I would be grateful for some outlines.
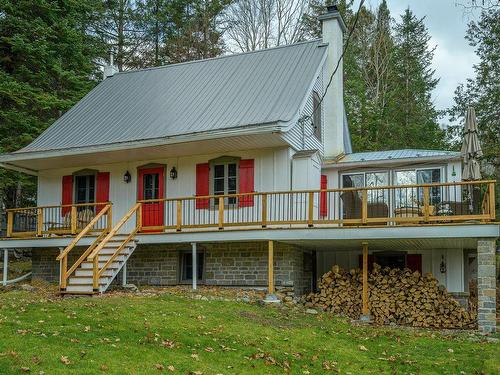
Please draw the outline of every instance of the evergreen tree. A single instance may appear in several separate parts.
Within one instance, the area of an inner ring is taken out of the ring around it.
[[[97,24],[95,33],[102,41],[108,45],[108,49],[112,49],[116,53],[115,62],[119,70],[122,71],[134,65],[132,64],[137,55],[141,53],[140,49],[143,42],[143,31],[137,28],[138,20],[138,13],[135,0],[101,0],[98,8],[102,13],[101,22]]]
[[[438,114],[432,102],[431,94],[440,80],[434,77],[435,72],[432,68],[432,61],[435,48],[429,48],[430,37],[424,23],[424,18],[418,19],[410,9],[406,9],[399,22],[395,27],[394,40],[395,44],[394,53],[394,74],[396,94],[393,98],[393,104],[390,117],[394,128],[392,136],[398,140],[398,147],[427,148],[442,148],[444,144],[444,132],[438,127]]]
[[[466,38],[475,49],[476,53],[479,57],[479,61],[474,67],[475,77],[460,85],[455,92],[455,105],[447,111],[451,115],[451,120],[459,124],[449,127],[449,134],[450,144],[459,150],[463,137],[463,130],[465,113],[468,105],[475,107],[478,124],[479,138],[483,152],[483,160],[482,167],[483,177],[500,179],[500,74],[500,9],[496,7],[483,11],[478,22],[472,21],[468,27]]]
[[[73,105],[94,86],[96,77],[100,75],[96,66],[93,62],[96,57],[103,55],[104,50],[95,37],[88,32],[99,17],[95,10],[99,8],[94,0],[40,0],[35,2],[27,0],[0,0],[0,153],[12,152],[28,144],[59,116]],[[34,180],[19,173],[0,169],[0,204],[9,207],[21,204],[20,197],[28,201],[33,199],[35,188]]]

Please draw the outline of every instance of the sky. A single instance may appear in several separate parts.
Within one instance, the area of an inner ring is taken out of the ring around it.
[[[425,16],[424,22],[431,37],[430,46],[436,46],[433,62],[433,66],[436,71],[435,76],[441,79],[433,93],[433,100],[437,109],[445,109],[453,105],[453,95],[456,88],[459,84],[474,76],[473,65],[479,61],[473,49],[464,38],[467,28],[467,24],[472,20],[477,20],[478,13],[465,12],[463,7],[456,5],[461,0],[386,0],[392,16],[395,20],[399,20],[402,13],[408,7],[420,18]],[[382,0],[365,0],[365,4],[375,9]],[[448,119],[444,118],[440,121],[444,124],[448,124]],[[356,2],[355,10],[360,3]]]

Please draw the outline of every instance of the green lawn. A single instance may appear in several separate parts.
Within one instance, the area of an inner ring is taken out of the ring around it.
[[[103,373],[126,374],[168,373],[179,374],[318,374],[326,373],[359,374],[500,374],[500,344],[487,342],[478,336],[463,332],[447,334],[436,331],[419,331],[390,328],[352,326],[345,320],[325,314],[311,315],[300,312],[239,302],[197,300],[168,294],[145,296],[118,294],[103,297],[59,299],[49,294],[10,291],[0,294],[0,374],[29,372],[33,374],[94,374]]]

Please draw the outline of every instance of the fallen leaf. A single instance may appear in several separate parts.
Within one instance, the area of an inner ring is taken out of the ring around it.
[[[191,353],[191,358],[196,359],[194,360],[199,360],[199,358],[198,354],[194,353],[192,355]]]
[[[158,363],[153,366],[158,370],[160,370],[160,371],[164,369],[164,366],[162,364]]]
[[[453,353],[455,351],[451,348],[449,348],[448,351],[449,353]]]
[[[107,366],[104,364],[100,366],[100,370],[104,372],[108,370],[108,366]]]
[[[359,347],[360,352],[361,351],[368,351],[368,350],[365,346],[361,345]]]
[[[60,359],[61,363],[66,364],[64,365],[69,365],[71,363],[67,356],[61,356]]]
[[[26,367],[21,367],[21,371],[24,372],[30,372],[30,368]]]
[[[213,353],[214,351],[214,349],[210,347],[206,347],[204,350],[207,352]]]
[[[174,347],[175,345],[175,343],[173,341],[169,340],[163,340],[161,345],[166,348],[170,348],[169,349]]]
[[[89,326],[85,326],[84,328],[84,332],[89,332],[91,329],[91,327]]]
[[[168,367],[167,365],[167,369],[172,372],[176,371],[175,370],[174,366],[173,365],[169,365]]]

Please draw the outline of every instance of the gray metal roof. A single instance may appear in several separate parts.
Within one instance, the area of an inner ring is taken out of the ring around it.
[[[55,150],[143,140],[261,125],[292,121],[308,92],[326,52],[326,45],[318,40],[281,47],[136,71],[118,73],[102,82],[28,146],[18,152]]]
[[[459,158],[461,153],[452,151],[436,150],[407,149],[406,149],[399,150],[391,150],[383,151],[363,152],[347,154],[336,163],[351,163],[367,161],[372,161],[393,160],[398,159],[421,158],[444,157]]]

